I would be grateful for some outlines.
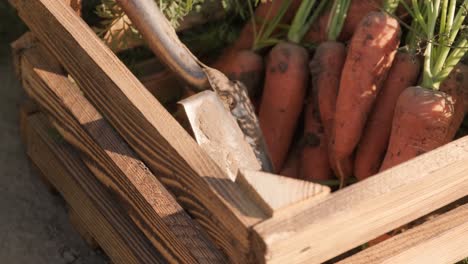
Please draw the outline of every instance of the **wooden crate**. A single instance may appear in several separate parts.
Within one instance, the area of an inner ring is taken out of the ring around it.
[[[232,182],[144,86],[99,39],[69,6],[58,0],[9,0],[34,35],[33,41],[15,44],[17,70],[27,94],[39,105],[40,112],[24,110],[22,130],[29,156],[44,175],[67,200],[81,225],[116,263],[321,263],[337,257],[385,233],[402,226],[467,196],[468,192],[468,136],[371,178],[331,194],[327,187],[264,173],[245,173]],[[345,263],[452,263],[468,256],[468,205],[460,206],[378,245],[341,259]]]

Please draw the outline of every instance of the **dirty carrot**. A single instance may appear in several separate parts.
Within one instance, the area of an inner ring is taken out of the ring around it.
[[[309,65],[312,80],[309,95],[310,99],[305,111],[305,132],[304,139],[305,145],[303,150],[301,168],[304,178],[311,180],[327,180],[333,178],[328,151],[329,139],[330,139],[334,121],[336,102],[339,86],[341,73],[346,56],[346,50],[344,44],[337,42],[336,39],[340,33],[350,2],[350,0],[337,0],[333,2],[332,12],[334,15],[331,19],[328,37],[329,41],[323,42],[316,48],[314,56]]]
[[[289,154],[287,159],[282,168],[279,174],[290,178],[294,178],[298,179],[301,178],[300,167],[301,146],[297,143],[292,149]]]
[[[302,151],[301,166],[301,178],[312,181],[321,180],[329,180],[333,178],[333,172],[329,164],[328,151],[328,142],[324,133],[324,129],[318,112],[317,101],[314,97],[317,97],[312,93],[309,98],[308,102],[305,109],[305,128],[303,140],[304,147]]]
[[[441,86],[466,52],[468,48],[468,40],[460,33],[466,16],[466,10],[468,6],[468,0],[464,0],[462,4],[457,7],[457,0],[438,0],[436,1],[425,1],[421,4],[414,1],[413,8],[410,12],[421,29],[417,32],[412,32],[427,41],[424,57],[424,65],[422,82],[419,87],[411,87],[405,90],[399,97],[394,115],[389,145],[384,161],[380,170],[385,170],[448,143],[451,139],[452,135],[459,125],[455,113],[457,107],[455,99],[446,92],[438,91]],[[438,24],[440,32],[435,32]],[[453,81],[448,79],[446,86]],[[436,39],[436,34],[441,37]],[[446,87],[447,91],[453,90]]]
[[[421,68],[419,59],[413,55],[405,52],[398,52],[396,56],[387,78],[376,100],[375,106],[367,122],[363,135],[356,152],[354,174],[358,180],[362,180],[377,173],[380,167],[386,151],[392,127],[393,116],[397,100],[401,93],[407,88],[416,84]]]
[[[267,63],[264,90],[259,112],[259,120],[269,150],[273,165],[276,170],[280,169],[282,166],[292,140],[299,116],[302,110],[308,81],[308,74],[307,70],[308,58],[308,52],[303,48],[294,43],[282,42],[274,47],[270,52]]]
[[[399,24],[397,20],[384,12],[371,12],[359,24],[351,41],[341,77],[336,109],[334,126],[330,145],[332,161],[332,166],[336,169],[335,173],[343,180],[351,175],[353,171],[344,171],[344,165],[349,162],[361,137],[366,122],[374,104],[377,95],[386,77],[394,58],[399,42],[401,33]]]
[[[335,115],[336,103],[340,82],[341,74],[346,56],[346,49],[344,44],[334,41],[326,41],[319,45],[316,50],[314,56],[309,65],[312,78],[312,87],[317,90],[318,107],[321,121],[324,127],[324,133],[327,138],[331,138]]]
[[[299,44],[307,30],[307,25],[311,24],[313,18],[318,17],[313,15],[308,18],[311,11],[315,4],[315,0],[303,1],[291,25],[288,35],[288,41],[281,42],[273,48],[268,56],[263,94],[259,114],[260,125],[264,134],[265,138],[275,170],[278,172],[282,167],[292,141],[299,117],[302,111],[309,79],[308,66],[309,55],[307,50]],[[319,12],[324,5],[324,0],[314,12]]]
[[[272,36],[280,23],[289,22],[297,8],[300,1],[296,0],[279,0],[259,4],[252,16],[251,21],[245,25],[238,38],[230,47],[228,47],[212,66],[222,72],[232,80],[240,81],[245,85],[251,98],[255,97],[260,89],[264,74],[264,65],[263,58],[256,51],[260,49],[273,44],[269,40]],[[250,1],[247,1],[251,12],[253,11]],[[268,44],[262,43],[268,40]]]
[[[450,125],[450,129],[447,135],[448,140],[453,140],[464,119],[465,115],[468,110],[466,106],[468,102],[467,100],[468,90],[468,66],[463,64],[459,63],[452,71],[446,79],[441,83],[440,91],[444,92],[452,96],[454,103],[454,113],[453,124]]]
[[[447,135],[449,127],[453,120],[454,113],[453,98],[444,92],[435,91],[421,87],[409,87],[399,97],[395,111],[391,135],[387,152],[383,163],[380,169],[382,171],[406,161],[436,148],[449,142]]]

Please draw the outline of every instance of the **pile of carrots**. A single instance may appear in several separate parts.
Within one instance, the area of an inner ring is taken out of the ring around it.
[[[468,1],[444,0],[430,1],[404,0],[306,0],[273,0],[257,6],[251,23],[246,24],[237,41],[227,49],[214,65],[232,79],[245,84],[257,110],[275,173],[297,178],[343,186],[353,179],[362,180],[452,141],[468,110],[468,67],[460,62],[468,48],[466,37],[462,35]]]

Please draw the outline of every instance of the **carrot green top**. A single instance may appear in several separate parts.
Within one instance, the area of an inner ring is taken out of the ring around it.
[[[456,1],[458,0],[441,0],[425,1],[412,0],[412,7],[401,1],[415,20],[412,26],[410,36],[413,46],[418,45],[415,43],[423,43],[426,45],[424,55],[424,67],[422,83],[421,85],[426,88],[438,90],[441,84],[463,57],[468,49],[468,42],[467,37],[463,31],[465,19],[467,15],[468,5],[468,0]]]
[[[342,30],[345,20],[347,16],[348,10],[352,0],[335,0],[333,5],[327,27],[328,31],[327,34],[329,39],[327,40],[336,41],[340,34]],[[384,3],[384,8],[383,6],[384,11],[390,14],[393,14],[397,8],[399,4],[400,0],[385,0]]]
[[[351,2],[351,0],[335,0],[333,4],[332,10],[328,24],[327,29],[328,27],[328,40],[335,41],[336,41],[340,34],[345,20],[347,15],[348,9]]]
[[[300,43],[312,24],[318,17],[324,8],[328,1],[324,0],[320,0],[318,4],[316,0],[303,0],[291,24],[288,34],[287,39],[291,42],[296,43]],[[312,11],[315,6],[314,12]]]
[[[293,0],[283,0],[280,8],[278,14],[275,15],[271,21],[260,21],[261,22],[260,28],[257,28],[258,21],[255,21],[254,10],[249,0],[248,2],[248,7],[252,15],[252,23],[254,35],[255,36],[254,43],[252,49],[255,50],[259,50],[266,47],[274,45],[281,41],[280,37],[274,35],[274,31],[281,26],[280,24],[283,18],[290,6]],[[281,1],[279,0],[273,0],[276,1]],[[271,11],[270,7],[269,14]],[[270,16],[270,14],[267,15]]]

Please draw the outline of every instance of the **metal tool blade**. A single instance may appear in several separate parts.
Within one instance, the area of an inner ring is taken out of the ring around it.
[[[257,158],[261,164],[262,170],[269,172],[273,170],[261,129],[246,90],[245,86],[240,83],[232,82],[220,72],[205,65],[198,60],[179,39],[175,31],[153,0],[116,0],[135,26],[140,32],[150,48],[163,62],[189,85],[194,90],[199,91],[210,89],[214,90],[220,97],[223,101],[226,107],[236,119],[238,124],[244,133],[246,139],[252,147]]]
[[[217,95],[212,91],[204,91],[178,102],[183,106],[187,119],[189,122],[194,136],[197,142],[218,165],[222,169],[226,171],[230,178],[234,181],[240,169],[261,170],[260,165],[252,149],[246,140],[235,119],[225,107],[223,103]]]

